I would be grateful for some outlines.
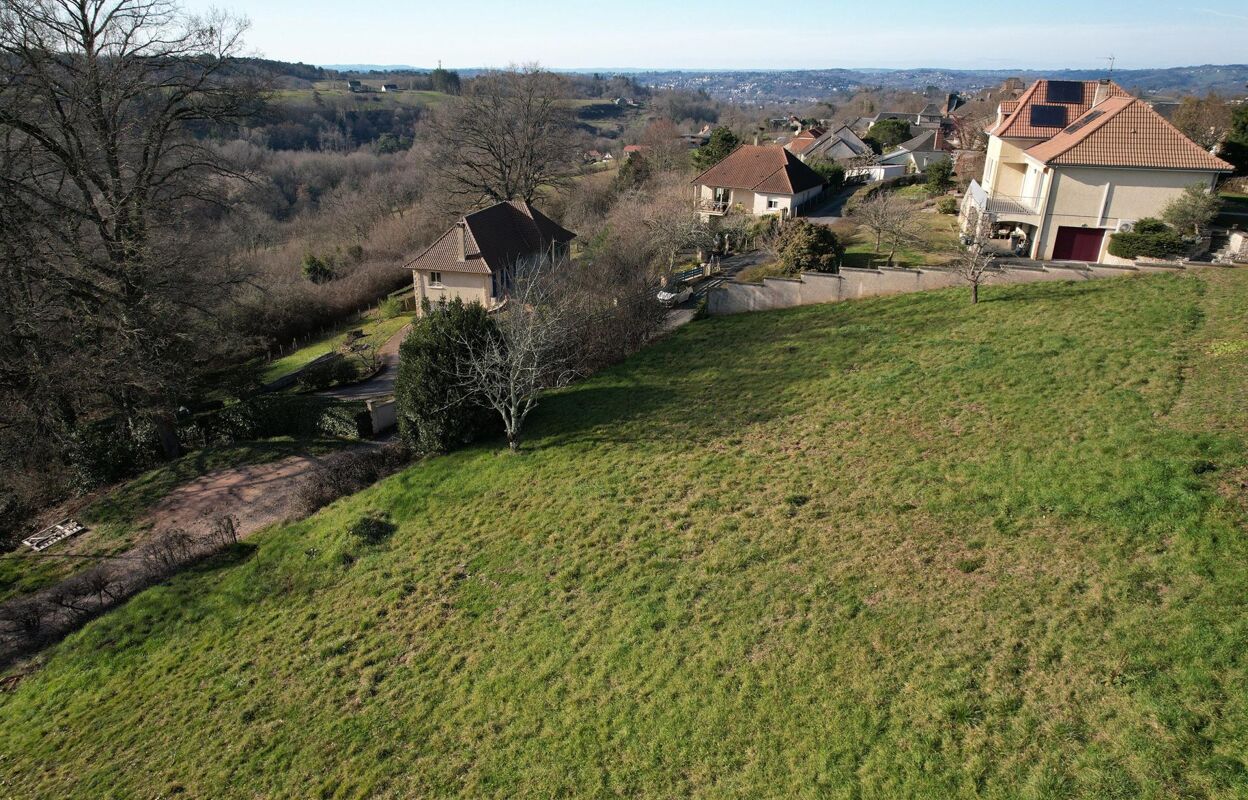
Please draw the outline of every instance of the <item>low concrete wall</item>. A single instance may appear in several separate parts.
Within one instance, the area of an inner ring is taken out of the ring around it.
[[[387,400],[370,400],[366,403],[372,426],[373,436],[381,433],[397,425],[397,412],[395,399],[391,398]]]
[[[797,278],[764,278],[761,284],[729,282],[709,290],[707,306],[708,313],[715,316],[834,302],[853,299],[900,294],[967,285],[958,275],[949,269],[937,267],[911,269],[883,267],[873,269],[843,268],[839,274],[803,273]],[[1183,270],[1181,265],[1153,265],[1115,266],[1100,264],[1079,265],[1007,266],[995,271],[984,285],[1008,285],[1050,281],[1084,280],[1133,274]],[[1185,268],[1200,268],[1213,265],[1189,265]]]

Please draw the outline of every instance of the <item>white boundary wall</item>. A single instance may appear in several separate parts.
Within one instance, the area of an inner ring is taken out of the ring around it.
[[[795,278],[764,278],[761,284],[728,282],[709,290],[707,309],[709,314],[717,316],[898,294],[968,285],[951,270],[939,267],[909,268],[842,268],[839,274],[805,273]],[[1008,266],[992,273],[983,286],[1006,285],[1050,281],[1085,280],[1126,275],[1181,271],[1188,268],[1227,268],[1219,265],[1190,263],[1185,265],[1154,265],[1114,266],[1102,264],[1027,266]]]

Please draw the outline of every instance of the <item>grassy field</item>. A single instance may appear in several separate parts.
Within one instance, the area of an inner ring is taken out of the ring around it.
[[[366,317],[354,319],[341,326],[338,330],[314,340],[284,356],[273,360],[266,365],[262,373],[262,380],[268,382],[301,368],[317,358],[336,349],[344,343],[349,331],[362,330],[365,336],[363,341],[375,349],[383,344],[412,320],[412,315],[403,314],[387,319],[375,312]]]
[[[293,440],[289,436],[224,446],[208,447],[162,465],[87,502],[81,509],[72,512],[74,517],[90,528],[90,532],[41,554],[23,547],[0,555],[0,601],[43,588],[68,575],[96,563],[96,559],[81,557],[91,553],[103,556],[123,551],[134,545],[147,532],[142,520],[147,511],[177,487],[194,479],[223,468],[274,461],[293,455],[316,455],[342,447],[347,442],[336,440]]]
[[[1248,544],[1245,540],[1248,402],[1248,271],[1223,271],[988,289],[977,307],[959,290],[699,321],[622,365],[545,400],[533,416],[528,453],[509,457],[492,444],[425,461],[302,522],[261,533],[228,557],[148,591],[53,648],[0,703],[0,785],[10,797],[552,797],[1115,798],[1244,797],[1248,792]],[[385,542],[366,544],[346,530],[363,515],[386,516],[396,528]]]
[[[915,213],[919,223],[918,241],[912,245],[898,249],[893,259],[894,265],[903,267],[932,266],[948,263],[958,246],[958,222],[956,216],[933,213]],[[843,265],[853,267],[867,267],[883,264],[888,254],[887,244],[882,245],[880,254],[874,252],[874,237],[870,232],[847,222],[841,224],[838,232],[849,236]]]

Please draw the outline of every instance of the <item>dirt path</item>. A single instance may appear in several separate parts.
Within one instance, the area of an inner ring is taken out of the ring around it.
[[[290,515],[299,482],[318,461],[314,456],[291,456],[278,461],[230,468],[202,476],[178,487],[152,506],[140,523],[156,533],[179,528],[195,533],[208,526],[213,518],[229,514],[236,518],[239,535],[246,535],[266,526],[283,520]]]

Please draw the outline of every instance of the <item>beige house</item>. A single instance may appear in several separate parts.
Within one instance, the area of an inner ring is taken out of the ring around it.
[[[784,147],[760,145],[740,145],[722,160],[691,181],[697,188],[699,209],[705,217],[723,215],[732,209],[756,216],[775,214],[785,217],[792,216],[818,197],[824,186],[823,178]]]
[[[1187,187],[1197,184],[1213,187],[1219,175],[1232,170],[1231,165],[1199,147],[1151,108],[1110,81],[1039,81],[1028,88],[1017,100],[1001,104],[996,122],[990,129],[982,181],[971,183],[960,213],[964,231],[979,230],[994,238],[1012,238],[1018,253],[1039,260],[1064,260],[1112,263],[1120,261],[1107,252],[1110,235],[1145,217],[1155,217]]]
[[[467,302],[478,302],[487,308],[497,307],[507,295],[514,266],[520,259],[545,255],[554,257],[566,254],[570,241],[576,237],[523,200],[500,203],[465,216],[406,266],[412,270],[414,291],[418,307],[425,298],[433,303],[458,297]]]

